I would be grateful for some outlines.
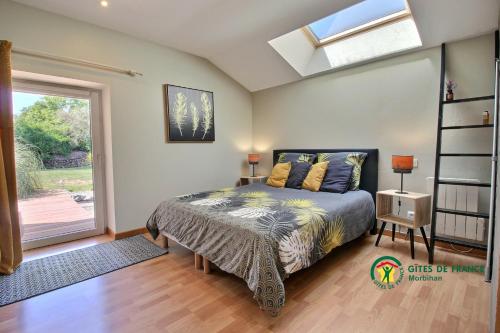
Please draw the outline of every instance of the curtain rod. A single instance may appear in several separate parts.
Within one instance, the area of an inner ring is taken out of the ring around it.
[[[82,66],[123,74],[133,77],[139,76],[143,76],[143,74],[139,72],[133,70],[123,69],[106,65],[100,64],[78,59],[58,56],[41,52],[21,49],[17,48],[13,48],[12,53],[44,59],[54,61]]]

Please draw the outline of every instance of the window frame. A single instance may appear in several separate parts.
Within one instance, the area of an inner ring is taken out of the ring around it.
[[[376,20],[371,21],[359,26],[344,31],[330,36],[323,39],[319,40],[311,29],[310,30],[309,24],[303,27],[302,26],[302,30],[315,47],[316,48],[322,47],[333,42],[358,34],[393,23],[402,20],[412,17],[411,11],[409,7],[408,2],[406,2],[404,10],[388,15]],[[332,15],[336,13],[330,14]]]
[[[108,208],[106,199],[107,195],[104,150],[104,136],[102,90],[80,86],[51,82],[44,80],[19,78],[15,76],[13,78],[13,92],[21,92],[72,98],[79,98],[88,100],[90,104],[90,125],[92,141],[93,170],[94,200],[94,216],[95,228],[87,230],[77,231],[72,233],[56,235],[51,237],[34,239],[22,242],[23,251],[27,250],[81,239],[105,234],[108,227],[107,214]]]

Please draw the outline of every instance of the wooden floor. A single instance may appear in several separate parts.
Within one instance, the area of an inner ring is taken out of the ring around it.
[[[239,332],[465,332],[487,332],[490,286],[484,282],[482,275],[473,273],[447,274],[442,282],[405,282],[391,290],[381,290],[372,283],[369,274],[370,266],[378,256],[393,255],[400,259],[406,269],[413,263],[427,264],[425,246],[416,243],[416,260],[410,260],[408,241],[398,240],[393,244],[389,237],[383,237],[379,248],[374,247],[374,235],[356,241],[337,250],[310,268],[292,275],[286,282],[286,304],[280,315],[274,318],[259,310],[244,282],[233,276],[214,269],[209,276],[193,268],[193,254],[174,243],[167,255],[21,302],[0,308],[0,332]],[[449,264],[484,264],[482,260],[438,250],[435,262]],[[70,249],[73,243],[44,250],[29,251],[26,256],[28,260],[47,253],[55,253]],[[84,240],[73,244],[78,247],[109,240],[106,236],[96,239]]]

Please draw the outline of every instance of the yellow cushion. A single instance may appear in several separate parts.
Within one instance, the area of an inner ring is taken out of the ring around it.
[[[325,161],[327,162],[322,162],[314,164],[311,168],[302,185],[302,188],[305,189],[316,192],[319,191],[322,182],[327,170],[329,161]]]
[[[266,184],[274,187],[278,187],[280,188],[284,187],[288,178],[291,168],[291,162],[286,162],[288,163],[278,163],[273,167],[271,175],[267,180]]]

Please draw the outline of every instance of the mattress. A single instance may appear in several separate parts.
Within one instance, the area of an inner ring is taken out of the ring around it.
[[[184,245],[207,258],[221,269],[245,280],[255,299],[261,308],[276,316],[285,303],[285,290],[283,282],[290,274],[310,266],[325,256],[335,248],[358,237],[370,229],[374,220],[374,203],[370,193],[362,190],[341,194],[271,187],[264,184],[251,184],[246,186],[184,195],[165,201],[158,206],[147,222],[147,228],[155,239],[161,232],[171,235]]]

